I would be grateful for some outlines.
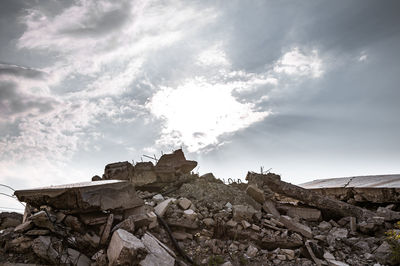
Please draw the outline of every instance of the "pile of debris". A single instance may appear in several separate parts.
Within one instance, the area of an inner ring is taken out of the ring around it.
[[[138,163],[134,166],[126,162],[107,165],[103,177],[91,182],[37,189],[15,191],[16,195],[20,201],[27,203],[25,214],[21,217],[7,215],[7,226],[3,226],[5,219],[0,215],[0,233],[0,263],[9,262],[47,264],[94,265],[246,265],[386,265],[395,263],[391,256],[391,249],[384,232],[393,229],[393,222],[399,220],[398,202],[385,202],[368,209],[281,181],[279,175],[247,173],[247,184],[225,184],[210,173],[200,176],[190,173],[198,163],[185,160],[182,150],[170,154],[163,155],[155,166],[151,163]]]

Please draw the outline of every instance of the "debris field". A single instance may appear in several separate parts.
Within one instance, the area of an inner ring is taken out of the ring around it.
[[[365,190],[327,189],[305,188],[282,181],[279,175],[271,173],[263,174],[248,172],[245,183],[225,184],[211,173],[200,176],[192,172],[197,165],[195,161],[186,160],[182,150],[177,150],[170,154],[165,154],[154,164],[150,162],[139,162],[134,165],[128,162],[113,163],[106,166],[103,176],[94,176],[90,182],[23,190],[19,190],[14,193],[20,201],[26,203],[25,214],[0,213],[0,265],[139,265],[143,266],[158,265],[334,265],[395,265],[390,245],[385,234],[400,219],[397,190],[393,189],[384,196],[379,188],[369,188]],[[357,191],[352,194],[346,191]]]

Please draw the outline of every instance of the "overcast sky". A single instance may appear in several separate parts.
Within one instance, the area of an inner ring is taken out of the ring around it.
[[[199,173],[213,172],[219,178],[244,178],[248,170],[259,171],[260,166],[282,175],[283,180],[300,183],[318,178],[378,174],[400,173],[400,30],[399,1],[369,1],[365,0],[317,1],[112,1],[87,0],[65,1],[48,0],[38,1],[2,0],[0,4],[0,182],[18,189],[89,180],[95,174],[101,175],[107,162],[139,160],[143,154],[151,155],[169,152],[182,146],[187,158],[199,161]],[[0,207],[10,203],[2,196]]]

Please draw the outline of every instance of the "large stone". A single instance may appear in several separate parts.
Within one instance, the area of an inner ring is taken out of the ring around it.
[[[256,213],[256,211],[252,206],[242,205],[233,205],[233,219],[238,222],[240,222],[243,220],[252,220],[252,216]]]
[[[294,218],[294,217],[298,217],[307,221],[317,221],[321,220],[322,216],[321,215],[321,211],[317,209],[312,208],[294,207],[290,207],[287,213],[287,215]]]
[[[15,194],[20,201],[29,203],[31,205],[38,208],[43,205],[48,205],[55,209],[69,210],[72,213],[81,213],[94,211],[121,210],[137,207],[143,205],[144,201],[137,196],[134,186],[129,181],[107,180],[102,181],[88,182],[67,185],[53,186],[42,188],[15,191]]]
[[[145,235],[141,239],[149,254],[146,256],[145,260],[141,261],[139,265],[144,266],[154,266],[158,265],[163,266],[171,266],[175,265],[175,260],[164,247],[159,244],[159,240],[149,233],[145,233]]]
[[[313,235],[311,229],[307,226],[293,220],[291,217],[282,215],[279,220],[281,223],[285,225],[285,227],[292,231],[300,233],[302,235],[307,238],[313,238]]]
[[[246,193],[253,198],[253,199],[261,204],[263,204],[265,200],[265,198],[264,191],[260,189],[255,185],[251,184],[250,186],[249,184],[246,190]]]
[[[170,199],[165,200],[159,203],[154,209],[155,213],[161,217],[164,215],[169,206],[175,199],[170,198]]]
[[[36,213],[29,218],[35,225],[42,228],[46,228],[52,231],[55,231],[55,227],[53,222],[49,220],[52,218],[44,211],[40,211]],[[54,218],[56,219],[55,216]]]
[[[64,220],[65,225],[67,225],[69,227],[74,231],[79,232],[83,234],[85,230],[83,225],[79,220],[77,217],[71,215],[67,215]]]
[[[134,169],[133,165],[126,161],[125,162],[121,162],[113,163],[106,165],[105,168],[104,172],[103,179],[110,180],[110,179],[119,180],[130,180],[132,177],[134,173]]]
[[[119,229],[113,233],[112,237],[107,250],[107,256],[109,261],[109,265],[131,265],[136,264],[144,258],[147,253],[146,249],[144,245],[141,240],[136,237],[132,234],[122,229]]]
[[[192,204],[190,200],[186,198],[182,198],[178,200],[178,202],[179,208],[180,206],[183,210],[187,210],[190,206]]]

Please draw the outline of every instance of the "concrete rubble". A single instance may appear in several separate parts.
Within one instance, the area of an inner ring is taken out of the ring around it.
[[[16,191],[15,195],[27,206],[24,216],[13,213],[0,213],[0,264],[85,265],[271,265],[395,265],[396,261],[391,257],[392,249],[384,233],[394,228],[400,209],[397,201],[374,200],[370,205],[329,194],[319,190],[311,190],[282,181],[279,176],[271,173],[265,174],[247,173],[247,183],[227,185],[210,173],[200,176],[191,172],[198,163],[186,160],[182,150],[161,156],[155,165],[150,162],[141,162],[134,165],[127,162],[108,164],[102,178],[97,177],[91,182]]]

